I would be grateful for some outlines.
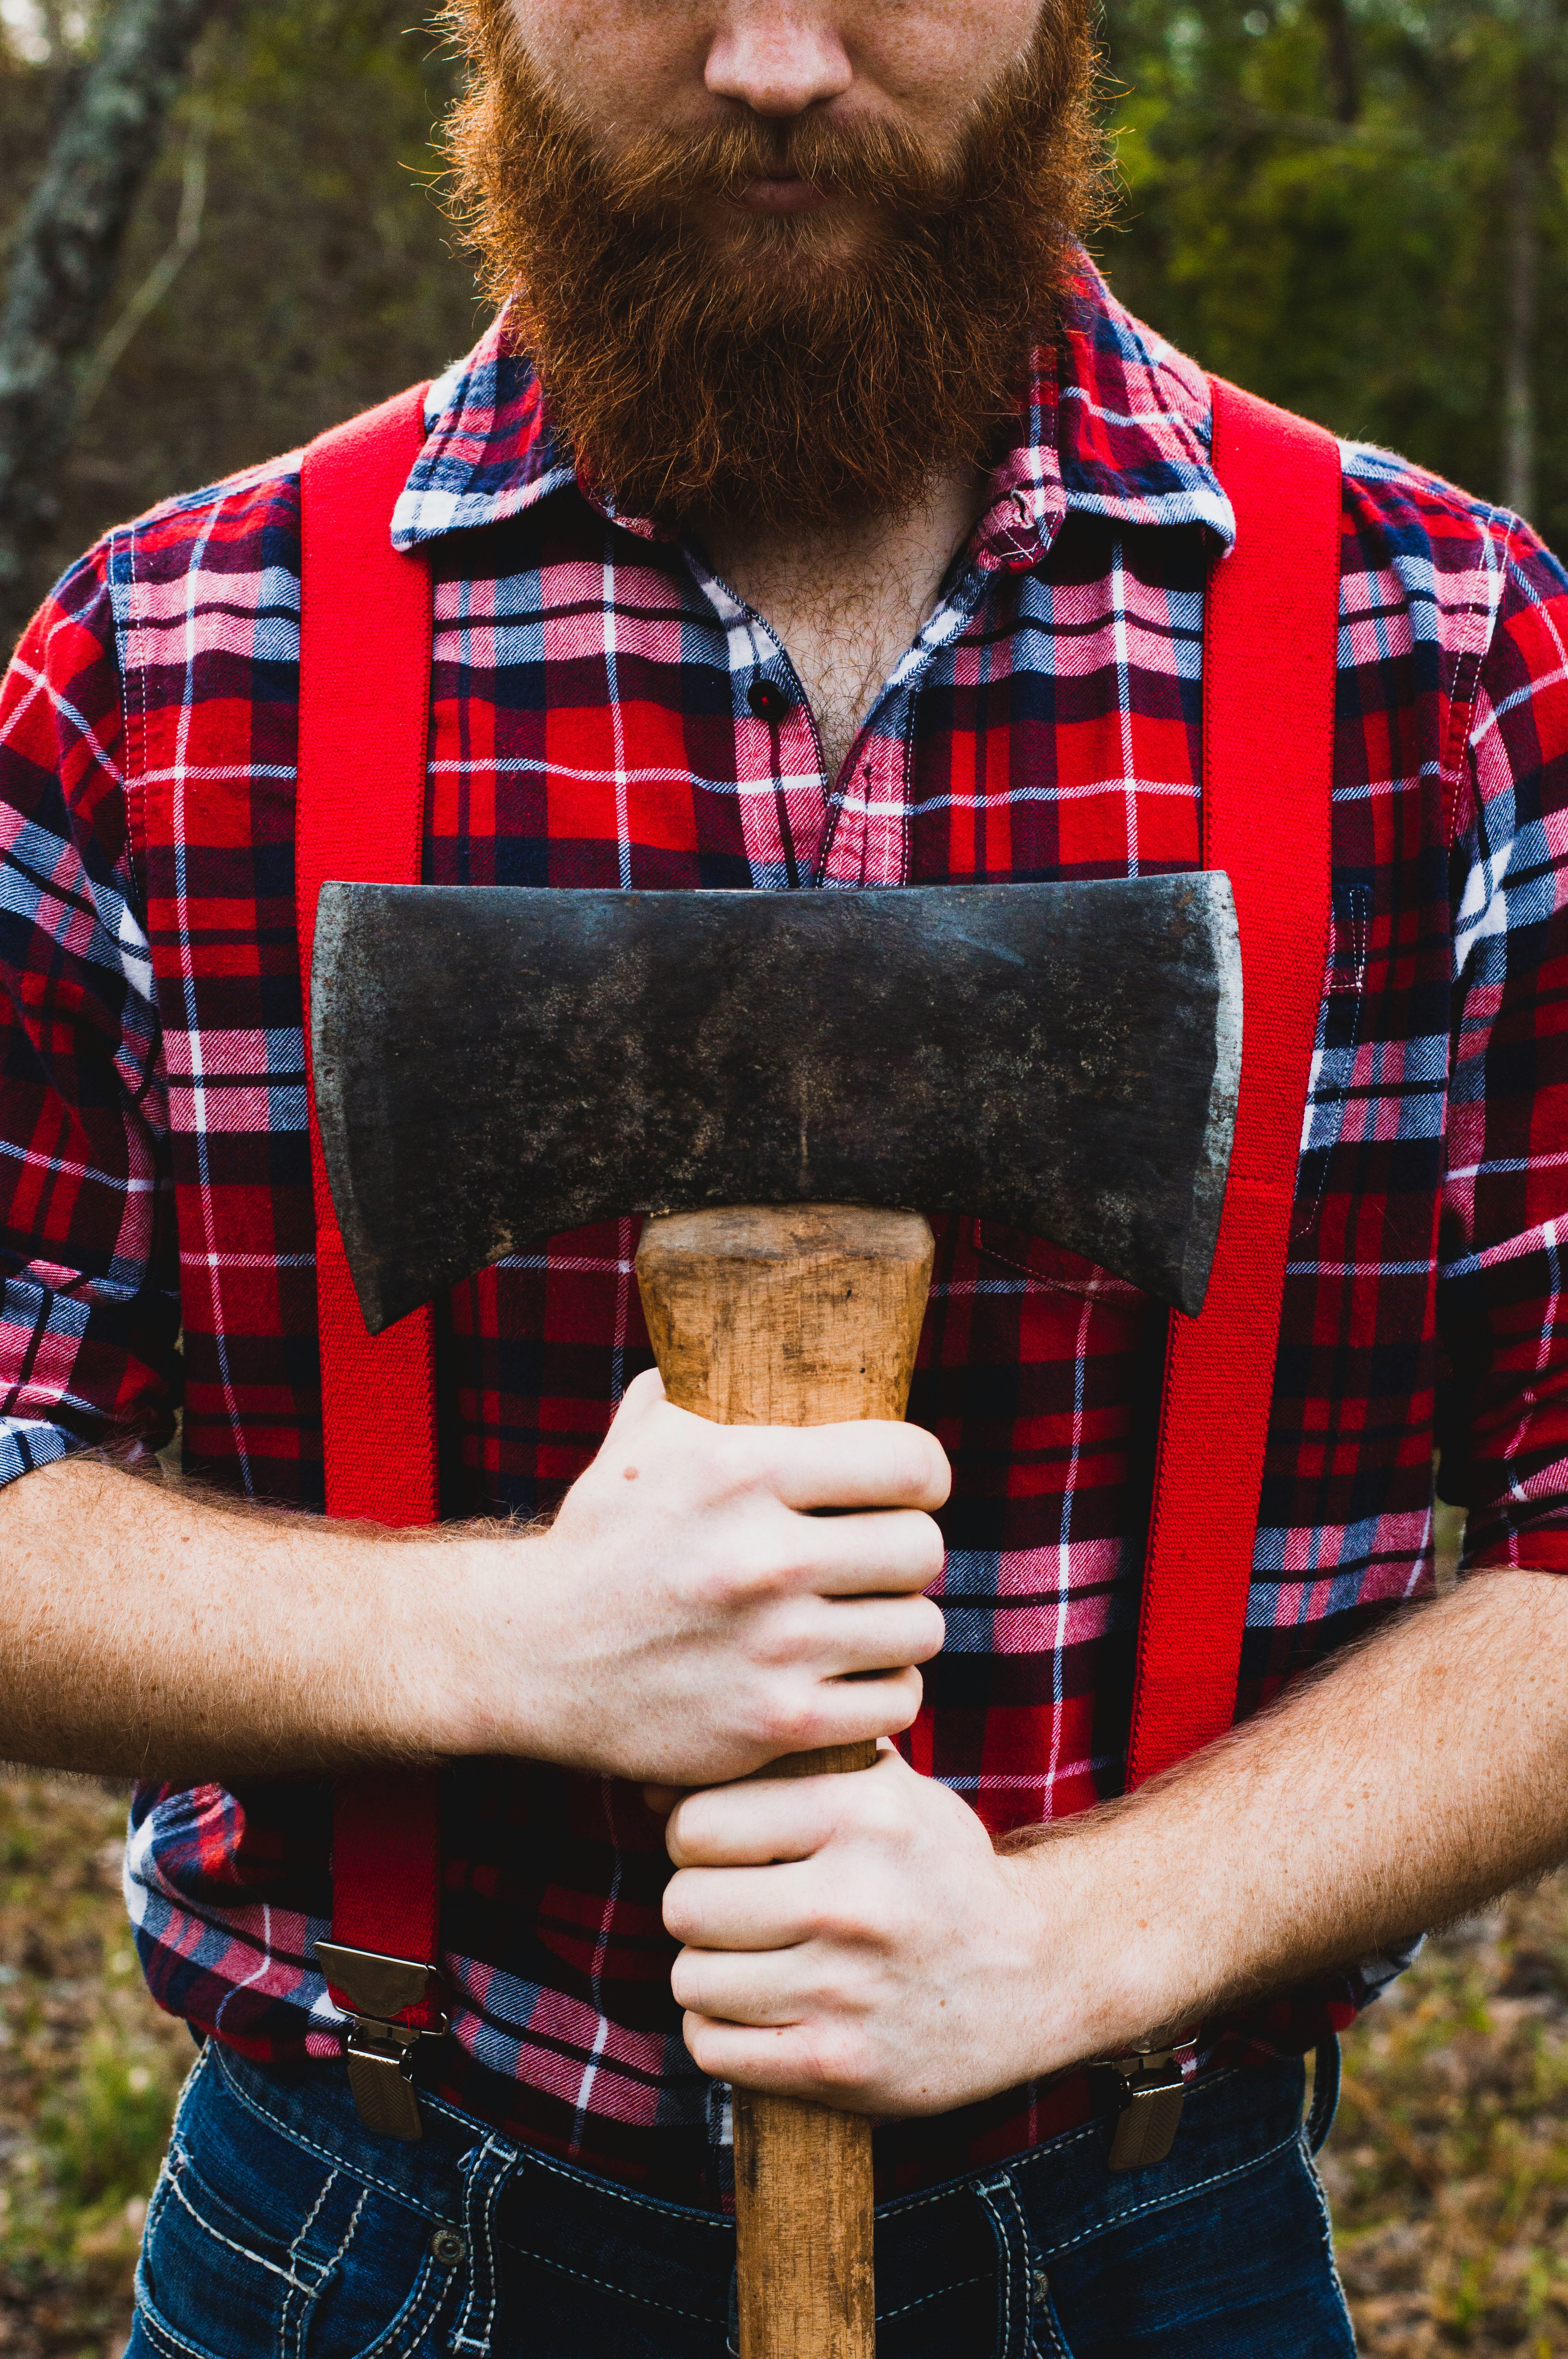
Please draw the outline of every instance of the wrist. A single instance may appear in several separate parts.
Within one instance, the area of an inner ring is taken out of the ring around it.
[[[1108,2058],[1190,2028],[1203,2010],[1184,1935],[1185,1915],[1181,1878],[1168,1875],[1163,1854],[1141,1810],[1112,1808],[1067,1821],[1007,1861],[1027,1880],[1035,1928],[1033,1986],[1046,2001],[1039,2010],[1040,2050],[1032,2070],[1044,2076],[1097,2058]]]
[[[531,1625],[532,1559],[546,1537],[481,1526],[458,1534],[399,1540],[394,1574],[399,1592],[397,1615],[402,1630],[397,1703],[402,1740],[420,1755],[441,1760],[487,1755],[528,1757],[545,1755],[542,1701],[533,1673],[535,1634]]]

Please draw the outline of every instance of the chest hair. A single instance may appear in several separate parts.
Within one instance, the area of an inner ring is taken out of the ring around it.
[[[702,536],[719,571],[768,624],[792,662],[812,710],[829,783],[836,779],[878,691],[928,618],[955,553],[973,527],[983,500],[984,476],[967,471],[932,484],[927,500],[903,516],[848,519],[824,528],[762,531],[730,516],[704,519]]]

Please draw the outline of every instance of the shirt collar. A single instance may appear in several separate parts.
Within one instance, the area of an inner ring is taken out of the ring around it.
[[[992,569],[1026,570],[1042,558],[1069,512],[1139,526],[1202,526],[1227,549],[1235,538],[1234,513],[1210,465],[1211,400],[1207,380],[1196,366],[1138,322],[1116,301],[1088,258],[1080,255],[1056,338],[1031,353],[1009,442],[991,473],[989,501],[972,542],[979,562]],[[570,451],[549,424],[533,364],[509,348],[502,313],[470,354],[431,385],[425,402],[427,438],[393,513],[392,539],[400,549],[515,516],[577,479]],[[622,527],[648,538],[665,537],[646,519],[619,515]]]

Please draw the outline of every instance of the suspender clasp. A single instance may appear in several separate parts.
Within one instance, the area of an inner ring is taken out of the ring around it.
[[[1169,2048],[1137,2049],[1105,2060],[1122,2080],[1119,2113],[1106,2164],[1112,2170],[1139,2169],[1164,2161],[1170,2150],[1180,2121],[1184,2093],[1184,2063],[1195,2049],[1195,2033]]]
[[[443,1995],[438,1971],[433,1965],[318,1940],[314,1955],[335,1993],[342,1993],[354,2015],[345,2045],[350,2085],[363,2126],[374,2134],[416,2141],[423,2134],[412,2076],[414,2053],[419,2038],[443,2037],[449,2020],[439,2002]],[[427,2010],[431,2020],[418,2025],[400,2019],[417,2008]]]

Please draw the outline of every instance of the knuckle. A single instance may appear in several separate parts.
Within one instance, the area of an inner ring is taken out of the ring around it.
[[[701,1974],[696,1962],[687,1951],[683,1950],[671,1971],[671,1989],[676,2004],[685,2011],[701,2013]]]
[[[911,1726],[919,1714],[924,1698],[924,1681],[918,1667],[911,1666],[901,1672],[890,1685],[887,1725],[882,1733],[891,1736],[900,1734]]]
[[[685,1885],[682,1874],[677,1874],[665,1887],[662,1903],[663,1921],[666,1931],[673,1938],[684,1943],[691,1940],[696,1930],[696,1914],[688,1885]]]
[[[809,1750],[821,1740],[820,1712],[813,1696],[787,1692],[771,1697],[764,1712],[761,1737],[779,1755]]]
[[[926,1503],[933,1507],[945,1504],[951,1493],[952,1469],[946,1452],[934,1435],[924,1433],[924,1450]]]
[[[677,1872],[690,1868],[700,1848],[701,1832],[700,1813],[684,1801],[670,1817],[665,1829],[665,1844],[667,1854]],[[666,1887],[666,1896],[675,1889],[679,1879],[678,1873]]]
[[[892,1471],[900,1499],[913,1507],[928,1509],[943,1503],[947,1496],[951,1480],[950,1470],[945,1451],[933,1435],[919,1427],[905,1425],[897,1429],[898,1441]]]
[[[806,2042],[810,2075],[823,2086],[850,2096],[860,2096],[871,2087],[875,2073],[875,2057],[871,2042],[857,2028],[836,2020],[812,2027]]]
[[[684,2044],[699,2070],[717,2078],[718,2058],[718,2034],[700,2013],[687,2010],[684,2017],[682,2029]]]
[[[916,1544],[915,1552],[918,1565],[925,1573],[927,1581],[934,1580],[942,1572],[946,1559],[946,1541],[940,1527],[931,1514],[921,1512],[915,1524]]]
[[[918,1644],[917,1659],[925,1659],[941,1651],[945,1644],[946,1627],[945,1615],[940,1606],[933,1600],[922,1599],[916,1626]]]

